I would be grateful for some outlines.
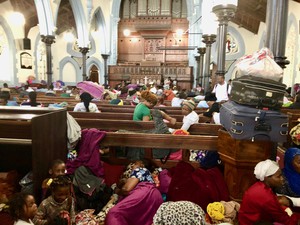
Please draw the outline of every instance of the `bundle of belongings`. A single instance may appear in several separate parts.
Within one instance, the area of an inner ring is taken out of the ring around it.
[[[232,81],[232,87],[230,101],[223,103],[220,109],[220,122],[233,138],[245,140],[265,140],[279,142],[285,142],[288,134],[288,120],[287,115],[280,112],[283,102],[286,86],[287,85],[282,84],[283,70],[274,60],[274,56],[268,48],[264,48],[252,55],[242,57],[236,64],[237,70],[237,78]]]
[[[240,204],[234,201],[224,202],[226,201],[221,201],[219,202],[215,202],[208,204],[207,208],[207,212],[209,215],[211,219],[214,224],[218,224],[226,222],[229,223],[234,224],[236,217],[237,219],[237,214],[239,210],[240,206]]]

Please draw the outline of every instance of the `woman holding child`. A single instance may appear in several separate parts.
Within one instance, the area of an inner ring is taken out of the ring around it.
[[[267,222],[284,224],[289,225],[296,225],[300,220],[300,215],[295,213],[289,216],[280,203],[274,191],[273,192],[274,188],[282,186],[284,181],[281,171],[277,163],[268,159],[260,162],[255,166],[254,173],[258,181],[249,188],[245,193],[242,200],[241,207],[239,211],[239,225],[252,225],[258,222]],[[280,197],[280,201],[283,201],[282,197]]]

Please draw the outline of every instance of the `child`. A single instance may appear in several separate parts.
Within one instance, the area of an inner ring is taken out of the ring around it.
[[[35,225],[51,225],[66,224],[68,225],[75,224],[75,220],[74,201],[71,195],[71,187],[72,183],[69,177],[65,175],[60,175],[52,180],[50,187],[52,194],[47,199],[43,200],[39,207],[38,206],[38,211],[33,221]]]
[[[45,179],[42,184],[42,199],[44,199],[49,196],[51,194],[49,190],[50,185],[53,179],[54,178],[58,177],[60,175],[64,175],[66,172],[66,166],[65,164],[62,160],[58,159],[57,159],[52,162],[49,170],[50,178]]]
[[[37,212],[37,205],[36,205],[34,197],[32,195],[24,193],[18,193],[10,200],[9,205],[9,207],[10,213],[13,218],[15,222],[14,225],[29,225],[27,224],[33,225],[34,223],[30,220],[34,218],[34,217]]]

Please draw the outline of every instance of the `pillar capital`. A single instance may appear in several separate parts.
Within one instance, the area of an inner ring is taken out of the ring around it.
[[[41,41],[48,45],[50,45],[54,43],[55,43],[55,36],[51,35],[48,35],[44,36],[46,35],[41,35]]]
[[[101,55],[104,60],[109,59],[107,58],[111,55],[107,54],[101,54]]]
[[[218,18],[219,24],[229,25],[228,24],[228,23],[234,16],[237,9],[237,6],[232,4],[224,4],[226,5],[220,4],[222,5],[217,5],[213,7],[212,11],[215,13]]]
[[[206,44],[206,46],[210,46],[216,41],[216,37],[218,37],[214,34],[209,34],[211,35],[205,34],[203,35],[202,36],[202,42]]]
[[[89,48],[87,47],[79,47],[79,51],[83,54],[87,54],[89,52]]]
[[[197,48],[197,52],[201,55],[204,55],[206,52],[206,48],[204,47],[199,47],[201,48]]]

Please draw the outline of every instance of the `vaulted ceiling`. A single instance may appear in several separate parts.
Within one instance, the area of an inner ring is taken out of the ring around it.
[[[237,11],[235,17],[232,21],[238,25],[256,34],[258,31],[260,22],[265,22],[267,0],[238,0],[238,6]],[[25,29],[27,34],[30,28],[38,24],[37,12],[35,7],[34,0],[0,0],[0,3],[7,1],[10,1],[15,11],[22,12],[25,17],[26,21],[26,25]],[[64,31],[71,28],[71,27],[75,27],[75,22],[72,10],[70,5],[69,0],[62,0],[60,4],[58,21],[57,22],[57,35]],[[300,0],[293,0],[295,1],[300,3]]]

